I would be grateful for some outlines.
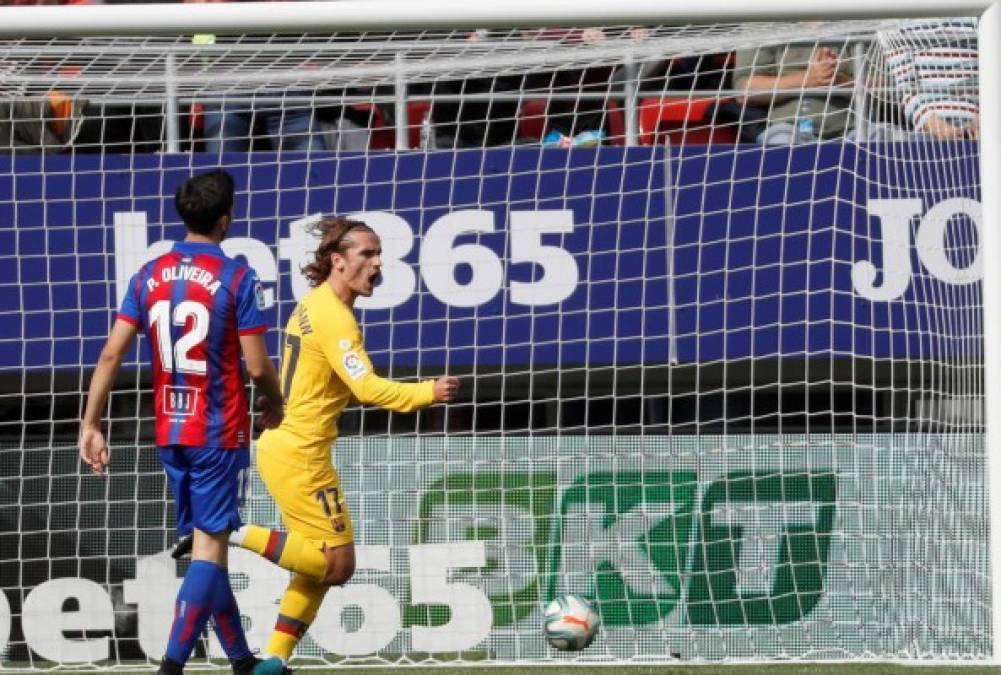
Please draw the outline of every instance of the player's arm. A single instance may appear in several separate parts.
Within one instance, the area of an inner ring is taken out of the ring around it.
[[[259,281],[254,270],[248,269],[241,279],[237,292],[237,318],[239,338],[248,374],[261,394],[255,403],[261,412],[260,423],[264,428],[274,428],[280,424],[284,416],[283,401],[276,369],[268,354],[264,337],[266,326],[262,313],[264,304]]]
[[[397,412],[412,412],[429,406],[435,403],[453,401],[459,387],[459,379],[453,376],[443,376],[435,380],[428,380],[418,383],[401,383],[381,377],[371,372],[358,382],[348,384],[353,393],[360,403],[377,406]]]
[[[460,384],[457,378],[448,376],[416,383],[401,383],[378,376],[361,341],[360,332],[355,322],[346,320],[340,330],[335,330],[329,335],[320,335],[322,348],[328,361],[339,377],[348,387],[355,398],[362,404],[378,406],[396,412],[412,412],[439,402],[448,402],[453,400]]]
[[[254,383],[260,395],[257,400],[257,406],[261,412],[261,425],[267,428],[277,427],[283,419],[283,400],[280,388],[278,374],[274,365],[268,354],[263,333],[254,333],[240,335],[240,342],[248,374]]]
[[[457,380],[450,378],[456,382],[448,398],[439,398],[435,380],[428,380],[417,383],[402,383],[378,376],[374,371],[370,360],[363,348],[348,351],[335,368],[339,376],[347,385],[356,399],[362,404],[375,406],[401,413],[412,412],[429,406],[436,402],[451,400],[457,387]]]
[[[106,343],[100,355],[89,386],[87,402],[81,424],[81,432],[79,442],[80,456],[96,476],[103,476],[109,460],[108,450],[101,428],[102,417],[110,391],[115,381],[122,362],[137,334],[137,326],[124,318],[118,318],[113,326]]]
[[[421,388],[430,382],[432,386],[432,399],[430,403],[402,408],[396,407],[394,402],[384,403],[380,402],[380,392],[369,392],[371,396],[370,400],[364,401],[358,398],[353,389],[352,405],[363,404],[375,405],[398,412],[411,412],[435,403],[448,403],[454,400],[460,385],[460,380],[453,376],[442,376],[434,380],[429,380],[419,383],[401,383],[374,375],[374,380],[366,381],[366,385],[371,386],[372,382],[392,388],[398,386],[405,389],[415,387]]]

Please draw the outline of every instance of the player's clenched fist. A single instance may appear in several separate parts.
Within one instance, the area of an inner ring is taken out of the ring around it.
[[[262,429],[271,429],[279,427],[284,417],[284,410],[283,406],[273,404],[271,400],[267,396],[261,395],[255,401],[256,407],[260,414],[257,421],[258,427]]]
[[[443,376],[435,381],[433,389],[434,398],[435,402],[449,402],[453,401],[459,388],[459,382],[458,378],[451,376]]]

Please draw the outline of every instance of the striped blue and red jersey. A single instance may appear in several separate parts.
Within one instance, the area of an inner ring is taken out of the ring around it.
[[[171,251],[145,264],[131,280],[118,316],[146,333],[152,361],[157,446],[173,445],[230,448],[247,448],[250,429],[239,336],[263,332],[267,329],[262,314],[260,285],[254,270],[242,262],[226,257],[219,245],[193,242],[177,242]]]

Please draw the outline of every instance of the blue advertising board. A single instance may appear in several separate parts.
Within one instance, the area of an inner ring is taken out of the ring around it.
[[[384,239],[384,278],[373,299],[358,302],[367,344],[377,364],[408,367],[539,368],[704,362],[761,357],[810,358],[856,355],[883,358],[922,358],[979,353],[979,195],[975,152],[954,152],[941,172],[918,170],[905,147],[878,152],[835,142],[790,149],[688,146],[547,150],[529,147],[478,151],[341,155],[256,153],[223,158],[238,182],[237,222],[226,245],[229,254],[245,256],[260,274],[269,306],[266,317],[276,328],[284,324],[297,298],[308,289],[299,271],[314,244],[303,227],[320,214],[357,214],[373,224]],[[185,233],[173,206],[173,190],[192,173],[218,164],[201,155],[0,156],[0,302],[0,370],[76,368],[95,361],[128,278],[142,261]]]

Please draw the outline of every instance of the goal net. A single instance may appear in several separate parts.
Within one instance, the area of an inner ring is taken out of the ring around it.
[[[334,455],[354,520],[359,569],[349,585],[331,590],[292,665],[403,663],[658,662],[772,659],[988,660],[992,653],[984,414],[976,19],[911,20],[275,35],[10,39],[0,48],[0,376],[0,669],[43,669],[86,664],[132,668],[161,658],[183,565],[171,560],[175,513],[155,451],[147,347],[139,344],[126,362],[106,412],[113,465],[105,482],[83,473],[75,446],[83,394],[130,274],[185,233],[173,205],[174,190],[191,173],[222,165],[237,178],[236,220],[223,249],[250,262],[262,280],[272,355],[295,303],[308,289],[300,269],[315,245],[305,226],[323,214],[355,214],[383,238],[383,281],[357,308],[368,349],[380,373],[399,380],[457,374],[463,382],[458,402],[409,416],[353,407],[343,415]],[[264,647],[288,574],[248,551],[233,549],[230,570],[252,648]],[[593,600],[603,624],[594,645],[579,653],[556,652],[545,643],[540,620],[547,602],[568,592]],[[280,528],[273,500],[256,477],[246,498],[245,520]],[[208,635],[192,661],[202,665],[224,655]]]

